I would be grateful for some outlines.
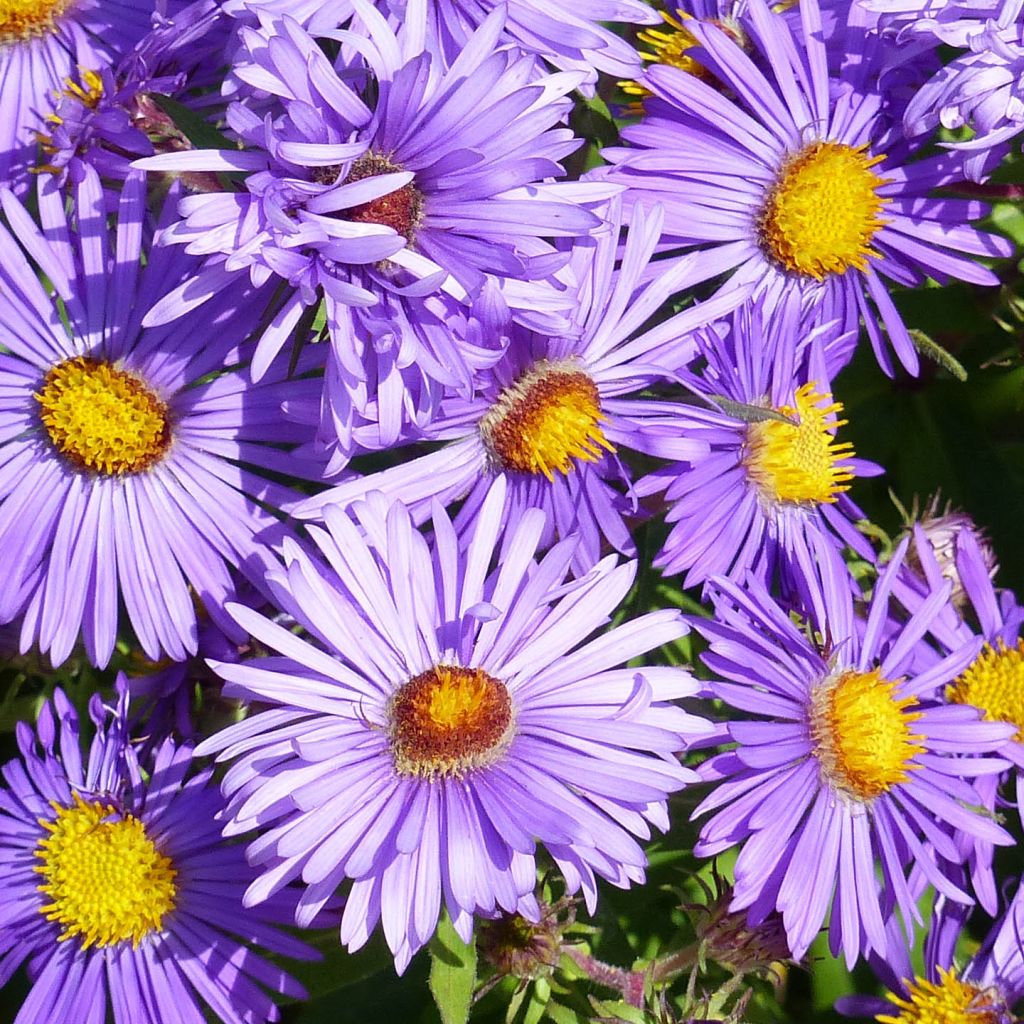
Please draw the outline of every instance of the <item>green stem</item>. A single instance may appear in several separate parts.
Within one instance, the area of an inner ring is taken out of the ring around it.
[[[572,947],[566,947],[562,950],[594,982],[608,988],[614,989],[621,993],[627,1005],[642,1008],[644,1001],[645,975],[641,972],[631,971],[603,962]]]
[[[696,965],[699,959],[700,943],[695,943],[683,949],[655,961],[650,972],[651,979],[656,983],[666,981],[678,974]]]

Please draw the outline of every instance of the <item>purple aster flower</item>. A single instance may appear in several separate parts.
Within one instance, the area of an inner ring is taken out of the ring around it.
[[[936,903],[929,934],[923,947],[924,973],[915,970],[905,938],[893,920],[888,927],[890,942],[885,958],[871,957],[873,967],[888,989],[885,999],[864,995],[844,997],[837,1002],[836,1009],[847,1016],[870,1016],[883,1024],[1002,1024],[1017,1024],[1020,1018],[1011,1012],[1024,996],[1024,889],[1018,882],[1015,896],[990,930],[979,950],[965,963],[956,963],[955,953],[966,922],[965,909],[940,898]]]
[[[599,559],[604,541],[626,555],[636,551],[623,517],[638,510],[629,492],[629,470],[617,456],[618,449],[636,447],[637,415],[649,412],[653,402],[627,398],[694,357],[693,329],[727,312],[745,297],[739,293],[695,306],[643,332],[643,325],[698,271],[686,260],[644,287],[639,283],[660,233],[660,212],[636,218],[624,247],[621,269],[614,270],[622,210],[617,202],[610,205],[608,229],[574,249],[570,271],[580,284],[577,331],[553,337],[513,325],[505,353],[493,368],[476,376],[472,398],[449,394],[426,429],[406,436],[407,441],[446,441],[445,446],[386,470],[345,481],[292,509],[300,517],[317,517],[326,504],[346,504],[376,489],[403,501],[419,522],[427,518],[435,498],[446,505],[465,499],[457,520],[460,530],[473,521],[495,477],[507,477],[505,516],[513,523],[530,507],[547,511],[545,545],[557,537],[580,536],[575,558],[576,570],[585,571]],[[680,438],[674,447],[680,459],[706,452],[704,441]]]
[[[983,215],[986,206],[973,201],[932,197],[933,189],[961,179],[961,159],[953,153],[921,158],[907,143],[886,152],[876,149],[882,97],[869,89],[873,67],[865,53],[851,52],[838,78],[830,77],[817,0],[800,2],[801,40],[796,39],[789,19],[771,13],[763,0],[748,0],[750,37],[765,71],[728,34],[712,24],[695,21],[690,30],[701,43],[697,59],[736,96],[731,99],[696,76],[660,64],[648,69],[641,81],[652,93],[643,122],[622,130],[631,147],[606,149],[609,180],[628,186],[640,206],[661,203],[666,209],[664,248],[699,247],[706,279],[731,271],[727,287],[749,283],[772,304],[793,290],[826,321],[836,320],[852,331],[863,317],[874,352],[886,373],[893,373],[879,318],[901,363],[912,373],[918,369],[917,351],[882,279],[915,286],[928,275],[942,282],[954,277],[978,284],[997,284],[996,275],[969,257],[974,255],[1005,256],[1013,252],[1009,241],[975,230],[966,223]],[[867,45],[863,31],[842,33],[849,46]]]
[[[931,591],[950,579],[961,597],[942,608],[929,629],[937,649],[922,648],[920,664],[923,668],[969,643],[984,645],[944,691],[946,701],[979,709],[986,721],[1009,723],[1014,729],[1011,740],[999,752],[1008,761],[1004,773],[981,775],[976,783],[981,805],[993,814],[1003,803],[999,787],[1016,768],[1018,808],[1024,811],[1021,786],[1024,781],[1024,611],[1012,592],[995,588],[991,557],[975,530],[962,527],[956,534],[951,558],[943,558],[945,551],[934,547],[924,525],[914,527],[913,572],[900,573],[895,584],[900,601],[911,610],[923,605]],[[993,868],[994,846],[983,837],[963,837],[962,845],[969,854],[969,873],[980,902],[990,914],[995,914],[999,900]]]
[[[124,185],[132,160],[167,150],[192,149],[191,143],[151,95],[158,94],[184,102],[196,87],[216,84],[226,42],[225,19],[211,0],[199,0],[180,11],[175,18],[161,22],[115,65],[96,70],[80,69],[58,96],[54,111],[46,116],[46,132],[37,132],[47,163],[41,168],[77,183],[83,179],[85,165],[95,166],[102,179]],[[220,188],[215,175],[202,182],[185,178],[192,185],[203,183],[209,188]],[[116,191],[110,204],[116,208]]]
[[[435,510],[432,547],[415,530],[406,508],[375,495],[353,507],[359,526],[335,505],[325,509],[326,528],[310,531],[331,568],[316,562],[293,542],[286,542],[286,569],[269,575],[279,605],[310,634],[303,639],[246,608],[230,606],[239,623],[277,656],[234,665],[213,663],[227,683],[225,692],[274,706],[204,742],[198,750],[237,760],[224,779],[229,798],[229,834],[256,826],[264,833],[250,847],[250,861],[264,870],[245,898],[256,905],[298,876],[305,884],[296,919],[302,925],[350,878],[340,938],[351,950],[363,946],[379,921],[400,972],[433,933],[443,904],[464,941],[470,941],[474,914],[517,913],[537,922],[535,846],[542,844],[563,874],[569,894],[582,888],[593,911],[598,875],[623,888],[643,879],[646,860],[638,840],[668,826],[666,796],[697,777],[675,755],[711,727],[671,702],[695,693],[696,683],[680,668],[618,668],[686,631],[675,610],[654,612],[588,639],[607,622],[632,585],[636,566],[605,559],[584,578],[565,583],[575,540],[560,543],[538,562],[533,559],[545,527],[543,511],[529,509],[499,543],[506,488],[501,479],[492,486],[465,546],[440,507]]]
[[[285,297],[261,340],[253,372],[256,379],[300,323],[307,308],[323,299],[332,352],[326,399],[345,445],[350,423],[374,401],[388,405],[376,413],[384,422],[409,418],[408,405],[430,405],[422,390],[444,384],[468,393],[471,355],[452,343],[443,296],[503,308],[499,328],[511,307],[524,322],[563,325],[573,294],[550,279],[569,258],[544,239],[585,235],[601,222],[580,203],[608,197],[608,184],[545,181],[563,172],[559,160],[580,145],[569,128],[557,127],[572,107],[567,95],[581,80],[577,73],[541,75],[534,59],[497,46],[503,24],[500,10],[488,19],[449,68],[422,51],[425,10],[394,32],[372,6],[355,0],[365,37],[349,31],[332,33],[343,45],[335,67],[314,38],[290,18],[261,18],[261,30],[242,28],[245,49],[233,70],[239,79],[275,100],[262,117],[241,101],[230,106],[227,120],[248,150],[201,151],[148,158],[139,164],[150,169],[249,172],[242,192],[190,196],[181,201],[181,220],[163,238],[209,257],[203,271],[150,314],[148,323],[160,323],[203,302],[242,273],[258,285],[275,276],[284,284]],[[437,308],[423,309],[428,295]]]
[[[261,14],[277,18],[286,16],[293,19],[315,36],[322,36],[348,23],[355,13],[350,0],[338,0],[330,4],[325,4],[320,0],[258,0],[257,4],[250,0],[221,0],[220,9],[224,14],[253,26],[258,25]],[[231,93],[235,85],[230,78],[222,84],[224,92]]]
[[[52,108],[52,93],[60,91],[78,67],[96,71],[111,65],[149,30],[156,6],[154,0],[7,0],[0,9],[0,184],[7,184],[20,194],[28,190],[36,151],[36,131],[44,129],[43,115]],[[185,0],[169,0],[161,8],[171,15],[183,5]]]
[[[604,23],[657,24],[660,16],[643,0],[592,0],[583,8],[573,9],[552,0],[506,0],[507,13],[503,36],[521,50],[541,57],[559,69],[582,72],[581,91],[593,96],[598,70],[617,77],[634,78],[641,66],[635,47]],[[449,59],[454,60],[465,47],[472,34],[500,4],[496,0],[438,0],[430,4],[429,36]],[[387,6],[396,18],[403,19],[414,6],[414,0],[388,0]]]
[[[950,594],[948,582],[908,617],[896,618],[890,599],[906,546],[903,542],[877,581],[864,622],[856,619],[847,570],[828,544],[814,541],[814,576],[807,576],[808,632],[804,633],[755,579],[744,589],[723,578],[711,582],[716,620],[699,619],[693,624],[710,641],[704,664],[716,675],[709,692],[744,715],[724,723],[724,731],[736,747],[707,761],[701,773],[716,786],[695,814],[715,813],[703,826],[695,853],[710,857],[739,844],[733,909],[749,909],[755,922],[774,909],[781,912],[794,958],[803,957],[830,911],[829,946],[851,965],[870,950],[885,955],[885,917],[897,906],[907,928],[919,918],[916,889],[906,878],[911,868],[953,901],[969,903],[972,897],[952,881],[941,865],[961,863],[965,856],[953,836],[960,833],[1005,846],[1014,840],[992,820],[971,810],[981,802],[972,780],[1004,770],[1008,763],[994,754],[1014,732],[1010,726],[982,721],[974,708],[941,701],[941,689],[969,664],[980,646],[970,641],[922,672],[911,671],[914,652]]]
[[[896,577],[895,592],[904,605],[914,610],[926,601],[933,590],[948,581],[953,587],[950,604],[940,610],[930,631],[936,647],[920,649],[924,664],[951,651],[970,639],[984,644],[975,667],[983,670],[973,686],[966,674],[950,691],[960,702],[972,704],[988,712],[990,720],[1014,722],[1024,731],[1024,689],[1024,659],[1020,671],[1014,668],[1016,657],[998,658],[995,652],[1016,649],[1024,624],[1024,611],[1013,592],[996,586],[994,557],[982,533],[973,524],[959,527],[947,548],[936,546],[927,519],[911,529],[913,541],[905,569]],[[1024,767],[1024,751],[1011,744],[1001,753]]]
[[[880,466],[855,458],[851,444],[837,440],[844,406],[834,399],[822,356],[824,348],[846,345],[832,324],[819,326],[801,313],[795,296],[788,297],[768,317],[761,299],[735,312],[729,322],[697,331],[698,352],[707,364],[699,376],[688,372],[681,378],[712,407],[658,401],[640,421],[638,448],[670,461],[636,483],[638,495],[663,494],[672,528],[653,564],[669,574],[686,571],[685,586],[693,586],[716,574],[742,578],[750,570],[768,585],[780,569],[785,578],[811,558],[807,535],[810,530],[873,561],[870,546],[851,524],[864,515],[845,494],[855,477],[880,474]],[[706,441],[706,451],[692,455],[693,441]],[[761,409],[777,415],[766,419]]]
[[[120,679],[117,708],[104,708],[95,695],[89,709],[96,732],[83,763],[77,714],[60,689],[43,707],[35,730],[20,722],[16,733],[21,756],[3,766],[0,793],[0,863],[5,881],[0,902],[0,984],[25,962],[33,985],[14,1024],[48,1024],[53,1021],[99,1024],[109,1019],[120,1024],[203,1024],[208,1011],[225,1024],[257,1024],[280,1019],[272,993],[303,999],[303,988],[263,952],[314,960],[314,951],[278,928],[295,904],[285,895],[243,912],[242,895],[254,875],[239,844],[224,843],[219,830],[224,801],[208,771],[193,774],[191,749],[163,742],[144,776],[126,732],[127,692]]]
[[[639,55],[643,61],[675,67],[700,78],[721,89],[727,88],[699,61],[700,40],[689,30],[694,21],[710,23],[727,33],[745,52],[752,53],[747,27],[747,0],[678,0],[667,10],[657,10],[661,21],[656,27],[647,28],[637,32]],[[618,83],[628,95],[639,97],[650,96],[649,91],[636,81],[626,81]],[[630,108],[630,113],[642,114],[642,107],[638,104]]]
[[[237,567],[258,585],[272,558],[259,534],[281,525],[270,510],[294,499],[294,492],[267,479],[261,470],[302,474],[296,443],[310,440],[309,429],[282,421],[281,403],[319,388],[317,380],[286,379],[287,365],[280,365],[257,387],[249,386],[243,364],[252,352],[242,341],[257,324],[267,297],[245,287],[225,292],[203,310],[168,328],[143,329],[139,321],[155,300],[194,271],[198,262],[176,249],[143,247],[146,225],[144,175],[131,175],[122,194],[116,234],[108,234],[101,183],[91,168],[76,191],[75,219],[69,222],[63,196],[51,181],[39,181],[38,200],[44,235],[10,191],[0,195],[10,229],[0,226],[0,318],[5,326],[0,364],[0,549],[6,553],[4,586],[0,592],[0,622],[22,616],[22,648],[35,643],[57,664],[66,658],[81,633],[90,661],[106,665],[117,635],[120,601],[143,650],[154,660],[165,652],[179,661],[196,650],[196,615],[190,588],[228,635],[244,639],[220,605],[235,591],[230,567]]]
[[[981,9],[971,12],[974,16],[944,20],[918,19],[903,34],[915,39],[923,35],[933,35],[937,41],[966,48],[967,52],[953,59],[919,90],[905,112],[904,126],[910,136],[931,131],[939,124],[950,130],[968,126],[975,132],[971,140],[942,144],[947,148],[967,154],[964,166],[968,177],[979,182],[985,177],[990,151],[1024,132],[1024,0],[1004,0],[992,17],[984,17]]]

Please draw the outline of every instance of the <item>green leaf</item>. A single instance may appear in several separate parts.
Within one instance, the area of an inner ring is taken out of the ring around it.
[[[572,122],[578,134],[582,135],[599,146],[610,145],[618,141],[618,129],[614,119],[605,101],[599,95],[579,104],[574,112]]]
[[[228,150],[237,149],[236,145],[213,127],[197,113],[186,106],[167,96],[155,93],[150,95],[152,99],[161,110],[170,117],[174,124],[196,149],[211,149]]]
[[[620,1000],[616,1001],[600,1001],[592,997],[591,1001],[594,1010],[600,1020],[611,1020],[624,1022],[624,1024],[647,1024],[648,1017],[641,1008],[632,1006]]]
[[[583,1015],[576,1010],[562,1004],[551,1001],[548,1005],[546,1011],[548,1017],[557,1024],[588,1024],[588,1017]]]
[[[476,979],[477,956],[475,944],[465,944],[456,932],[447,913],[442,918],[429,947],[431,962],[429,986],[440,1014],[443,1024],[466,1024],[472,1002]]]
[[[505,1020],[506,1024],[512,1024],[529,991],[529,987],[524,985],[516,990],[509,999],[505,1013]]]
[[[549,1007],[551,998],[551,986],[546,978],[539,978],[530,989],[530,996],[522,1024],[538,1024]]]

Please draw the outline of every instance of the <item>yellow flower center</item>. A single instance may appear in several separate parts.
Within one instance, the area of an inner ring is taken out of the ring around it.
[[[552,481],[555,469],[566,476],[574,467],[574,459],[595,463],[605,451],[614,452],[614,447],[606,440],[600,425],[605,419],[601,411],[598,389],[592,378],[570,360],[550,361],[542,360],[516,382],[505,389],[479,424],[482,440],[493,462],[502,469],[545,476]]]
[[[899,1010],[898,1015],[878,1014],[875,1019],[882,1024],[997,1024],[1004,1019],[998,1004],[1001,1000],[997,993],[982,990],[957,978],[954,970],[947,971],[939,968],[940,981],[932,982],[919,977],[913,982],[907,982],[908,1000],[890,992],[887,997]]]
[[[710,72],[690,55],[689,51],[698,45],[697,39],[683,22],[692,19],[692,15],[677,10],[678,17],[663,11],[660,15],[668,28],[642,30],[637,39],[648,47],[648,51],[640,50],[639,54],[644,61],[671,66],[705,80],[712,79]],[[636,81],[628,80],[619,83],[625,93],[639,97],[650,95],[649,90]],[[732,22],[714,21],[740,43],[740,28]]]
[[[71,4],[71,0],[0,0],[0,45],[21,41],[46,34],[55,30],[55,22]]]
[[[34,396],[41,406],[41,419],[55,448],[79,469],[109,475],[137,473],[149,468],[165,454],[172,440],[166,404],[137,375],[106,362],[77,356],[59,364],[46,373],[41,390]]]
[[[813,382],[800,387],[794,395],[795,407],[784,405],[776,411],[799,422],[793,424],[777,420],[763,420],[749,424],[744,459],[749,477],[768,501],[799,503],[835,503],[838,494],[847,490],[854,475],[844,463],[855,455],[850,442],[836,443],[834,432],[848,421],[835,419],[844,407],[827,392],[818,392]]]
[[[979,656],[947,689],[947,699],[952,702],[972,705],[982,710],[985,720],[1007,722],[1017,726],[1018,732],[1014,738],[1018,742],[1024,742],[1024,640],[1020,640],[1015,648],[1008,648],[1000,639],[994,647],[986,644]]]
[[[121,815],[110,805],[86,802],[76,793],[74,807],[54,806],[58,813],[55,821],[39,820],[50,835],[39,843],[34,855],[43,862],[34,869],[46,880],[38,889],[52,900],[40,908],[47,919],[62,925],[61,942],[79,935],[85,948],[95,945],[103,947],[130,940],[136,945],[147,935],[161,929],[164,916],[175,907],[177,891],[174,879],[177,873],[168,857],[161,854],[148,836],[142,823],[131,815]]]
[[[482,670],[441,664],[417,676],[396,691],[391,703],[391,741],[396,771],[400,774],[435,778],[439,776],[463,776],[467,771],[494,763],[505,750],[512,737],[513,721],[511,701],[505,685]]]
[[[891,787],[908,779],[910,770],[917,768],[910,760],[926,749],[918,743],[923,737],[911,733],[911,723],[920,718],[922,713],[906,710],[918,706],[914,697],[898,699],[895,694],[897,683],[882,678],[879,669],[864,673],[850,670],[834,678],[827,679],[813,690],[810,733],[816,745],[815,752],[824,776],[833,787],[846,795],[862,801],[871,800],[889,791]]]
[[[851,266],[864,271],[869,256],[879,256],[869,245],[884,222],[878,215],[886,200],[876,193],[886,181],[870,169],[884,158],[868,156],[866,146],[854,147],[839,143],[818,141],[810,144],[787,161],[769,194],[759,222],[760,241],[765,254],[784,270],[821,280],[828,274],[842,274]]]

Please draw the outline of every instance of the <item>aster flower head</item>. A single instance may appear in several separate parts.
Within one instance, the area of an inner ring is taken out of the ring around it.
[[[605,23],[656,24],[659,20],[657,13],[641,0],[593,0],[583,8],[572,9],[546,0],[504,0],[507,11],[503,37],[521,51],[536,55],[557,68],[582,74],[581,90],[592,96],[599,71],[618,77],[634,77],[641,64],[635,48]],[[472,34],[499,5],[498,0],[438,0],[430,5],[429,41],[452,61],[463,50]],[[387,8],[397,20],[406,17],[415,0],[388,0]]]
[[[297,876],[306,884],[296,915],[301,925],[350,878],[340,938],[351,950],[362,946],[380,921],[400,971],[433,934],[443,905],[464,941],[470,941],[474,914],[518,913],[536,923],[541,915],[535,898],[537,845],[544,847],[573,894],[581,889],[592,912],[597,898],[597,876],[623,888],[644,878],[645,856],[638,841],[667,826],[666,796],[697,777],[675,755],[710,727],[671,702],[697,690],[687,671],[664,667],[620,669],[621,664],[679,636],[685,629],[676,611],[657,611],[587,639],[607,621],[631,586],[636,566],[605,559],[585,578],[565,583],[575,541],[563,542],[535,562],[545,517],[539,509],[528,510],[500,541],[499,568],[490,569],[498,552],[505,483],[497,481],[482,506],[475,528],[463,546],[440,507],[434,512],[434,542],[429,547],[400,503],[389,506],[379,493],[353,507],[359,526],[335,505],[325,509],[326,529],[310,528],[329,569],[289,542],[285,569],[270,576],[279,604],[309,635],[303,639],[246,608],[232,607],[240,623],[277,656],[215,668],[226,681],[226,693],[272,706],[204,742],[198,750],[235,760],[225,779],[231,832],[257,826],[263,833],[250,847],[250,861],[264,870],[246,897],[254,905]]]
[[[904,128],[910,136],[930,131],[939,125],[950,130],[970,126],[974,137],[964,141],[943,144],[951,150],[964,153],[967,177],[982,181],[991,162],[990,153],[1024,131],[1024,1],[1006,0],[964,11],[963,5],[947,5],[944,18],[914,20],[900,35],[914,41],[929,36],[942,43],[960,46],[965,51],[944,66],[920,89],[905,111]]]
[[[638,495],[663,494],[672,528],[653,564],[667,573],[684,572],[687,588],[718,574],[740,579],[750,570],[768,585],[780,574],[792,578],[796,563],[806,564],[809,557],[808,533],[814,532],[839,548],[848,544],[870,559],[870,548],[852,525],[862,514],[846,493],[856,477],[877,475],[881,467],[855,457],[851,443],[841,440],[843,406],[833,396],[822,351],[842,346],[835,324],[818,325],[801,311],[794,295],[767,314],[763,297],[734,312],[728,321],[703,328],[694,335],[703,370],[680,375],[702,404],[659,402],[639,422],[638,448],[669,461],[636,483]],[[693,441],[705,441],[706,452],[692,454]]]
[[[696,57],[735,98],[676,68],[655,64],[640,82],[655,95],[645,103],[646,118],[621,133],[630,146],[605,150],[610,180],[627,186],[638,205],[664,204],[666,220],[663,248],[699,248],[706,279],[730,272],[726,287],[750,283],[773,304],[792,290],[825,321],[838,320],[849,331],[863,318],[874,352],[886,373],[894,372],[879,319],[900,362],[912,373],[919,366],[912,340],[887,291],[884,279],[911,286],[930,276],[942,282],[955,278],[979,284],[997,284],[996,275],[969,257],[974,255],[1005,256],[1013,250],[1008,241],[976,230],[966,223],[983,215],[985,207],[973,201],[932,198],[932,189],[962,179],[961,160],[952,153],[920,158],[908,144],[886,151],[876,149],[883,98],[871,89],[873,67],[867,52],[851,53],[836,78],[831,75],[817,0],[799,3],[800,39],[796,38],[790,17],[772,13],[763,0],[748,0],[750,34],[756,52],[749,57],[728,33],[709,23],[695,21],[691,30],[701,44]],[[866,46],[864,33],[843,33],[850,46]]]
[[[1013,839],[991,819],[970,809],[982,803],[972,780],[1004,770],[1008,763],[995,754],[1012,734],[1012,727],[983,721],[975,709],[942,701],[942,688],[970,663],[979,645],[970,641],[922,672],[912,672],[914,652],[949,596],[948,582],[908,617],[896,619],[890,599],[907,544],[903,543],[877,581],[864,622],[856,621],[847,570],[828,545],[817,544],[806,577],[809,634],[802,633],[784,609],[753,579],[743,588],[721,578],[710,585],[716,619],[694,622],[711,646],[703,661],[716,677],[709,690],[728,706],[753,717],[726,722],[723,728],[736,747],[707,761],[701,773],[716,786],[695,814],[713,814],[703,826],[696,853],[709,857],[738,844],[734,909],[749,908],[755,921],[774,909],[780,910],[794,958],[803,957],[831,909],[829,937],[833,954],[843,953],[849,966],[871,949],[884,956],[887,941],[884,919],[895,905],[909,930],[919,917],[916,888],[907,881],[911,869],[953,901],[970,904],[971,898],[940,865],[962,863],[967,855],[954,838],[961,834],[1003,846]]]
[[[1024,611],[1011,592],[997,590],[984,571],[983,553],[973,538],[967,535],[961,545],[958,569],[963,575],[965,590],[971,601],[976,624],[959,630],[961,637],[966,632],[983,637],[985,644],[978,657],[954,682],[947,694],[950,700],[980,708],[988,720],[1008,722],[1016,727],[1014,741],[1003,753],[1020,768],[1024,768],[1024,634]]]
[[[56,96],[52,112],[46,116],[44,129],[36,132],[46,161],[38,169],[59,175],[61,181],[81,182],[85,166],[94,166],[103,180],[117,184],[118,191],[128,176],[132,160],[162,151],[192,148],[191,143],[160,106],[153,93],[187,102],[189,91],[214,84],[226,44],[225,19],[212,0],[198,0],[179,11],[173,19],[163,19],[114,65],[97,69],[79,68]],[[206,184],[220,189],[212,175]],[[116,207],[116,191],[110,204]],[[191,179],[190,184],[197,185],[201,180]]]
[[[149,323],[167,321],[247,271],[254,284],[278,278],[286,296],[263,335],[253,373],[256,378],[322,296],[332,346],[326,397],[345,442],[350,422],[378,399],[380,421],[404,420],[420,392],[432,383],[468,390],[471,355],[451,343],[445,302],[475,302],[485,294],[500,328],[511,307],[524,322],[563,325],[573,295],[551,277],[568,259],[546,239],[584,235],[601,223],[583,204],[609,195],[608,184],[546,181],[563,173],[559,160],[580,145],[570,130],[559,125],[572,107],[567,94],[581,81],[577,73],[542,75],[534,60],[499,44],[502,11],[488,18],[450,67],[423,50],[424,9],[412,10],[397,34],[371,5],[357,0],[362,36],[350,30],[331,33],[342,45],[334,66],[315,39],[293,20],[262,15],[260,29],[245,28],[234,74],[262,97],[263,117],[241,100],[229,106],[228,122],[247,149],[170,154],[141,161],[148,169],[241,172],[247,175],[241,192],[188,196],[179,207],[182,218],[163,238],[209,257],[202,273],[150,314]]]
[[[1024,896],[1018,880],[1015,894],[991,927],[980,948],[965,962],[955,954],[969,915],[967,909],[939,897],[933,911],[930,930],[923,945],[924,971],[915,970],[907,942],[895,921],[890,922],[888,932],[890,942],[884,958],[872,956],[872,966],[888,990],[884,999],[863,995],[844,997],[837,1002],[836,1009],[847,1017],[871,1016],[882,1024],[1015,1024],[1021,1019],[1014,1012],[1024,994]]]
[[[731,35],[743,49],[749,50],[749,43],[741,18],[745,5],[743,0],[689,0],[675,4],[675,10],[659,10],[661,24],[641,30],[637,34],[640,58],[646,63],[666,64],[715,84],[713,77],[695,55],[700,45],[698,38],[689,29],[689,23],[695,20],[708,21]],[[626,94],[639,99],[650,95],[650,91],[634,79],[618,83]],[[642,115],[642,106],[635,102],[629,108],[629,113]]]
[[[270,510],[294,499],[293,491],[267,480],[262,471],[303,472],[297,444],[311,439],[308,429],[281,421],[280,404],[319,384],[286,376],[288,366],[278,365],[258,387],[246,387],[244,364],[252,351],[241,342],[257,323],[267,299],[250,288],[222,294],[202,311],[169,328],[142,329],[141,316],[164,292],[194,271],[197,261],[178,250],[143,245],[148,230],[143,175],[131,175],[122,194],[116,231],[108,233],[102,187],[91,169],[77,188],[72,219],[53,181],[40,181],[38,200],[45,236],[11,192],[0,194],[9,228],[0,227],[0,318],[6,325],[0,371],[0,547],[7,553],[0,622],[21,618],[23,650],[35,643],[57,664],[65,660],[80,635],[92,663],[106,665],[117,637],[121,601],[142,649],[155,660],[165,653],[180,661],[196,649],[195,594],[229,635],[238,636],[237,626],[220,610],[224,599],[235,592],[232,569],[242,570],[258,587],[271,555],[260,535],[281,525]]]
[[[691,307],[644,332],[648,319],[699,270],[686,260],[644,286],[641,281],[660,231],[660,212],[636,218],[626,241],[620,269],[615,268],[622,208],[616,199],[607,209],[608,227],[586,243],[574,247],[569,271],[580,287],[575,330],[555,336],[514,326],[500,361],[475,376],[472,398],[446,396],[426,429],[406,434],[406,441],[431,440],[447,442],[443,447],[390,469],[360,477],[355,475],[292,509],[300,517],[316,518],[327,504],[346,504],[375,489],[402,500],[419,521],[426,519],[435,498],[446,504],[465,499],[457,520],[460,530],[472,523],[495,477],[507,478],[505,517],[513,523],[530,507],[547,511],[545,543],[574,535],[581,539],[575,554],[576,571],[585,571],[599,559],[604,542],[627,555],[636,551],[623,517],[638,511],[635,499],[629,493],[629,474],[617,451],[636,446],[637,420],[654,403],[627,397],[670,375],[694,355],[693,329],[734,309],[746,296],[739,292]],[[675,449],[682,458],[706,451],[704,441],[679,439]]]
[[[20,194],[28,191],[32,177],[30,171],[35,166],[36,132],[44,129],[43,115],[52,108],[52,94],[61,90],[79,67],[98,72],[110,66],[149,30],[156,8],[154,0],[5,0],[0,7],[0,185],[7,185]],[[161,7],[169,15],[184,7],[184,0],[170,0]]]
[[[245,862],[243,846],[222,841],[218,816],[225,803],[209,772],[194,772],[190,748],[167,741],[158,747],[144,775],[127,734],[127,690],[121,677],[116,707],[106,708],[95,695],[89,709],[96,732],[85,758],[80,748],[78,716],[60,689],[43,707],[35,730],[20,722],[17,734],[20,757],[3,766],[0,793],[0,856],[5,882],[0,904],[4,927],[0,936],[0,984],[25,962],[33,985],[15,1020],[16,1024],[41,1024],[55,1019],[93,1024],[112,1019],[118,1024],[165,1024],[170,1006],[181,1024],[202,1024],[208,1011],[225,1024],[251,1024],[279,1020],[273,993],[303,999],[304,989],[266,954],[315,959],[313,951],[278,928],[290,911],[287,895],[242,913],[241,896],[254,873]]]
[[[941,609],[930,630],[936,647],[930,656],[933,661],[972,641],[978,649],[977,655],[947,689],[947,699],[979,708],[990,721],[1008,722],[1017,726],[1014,739],[1000,754],[1024,768],[1024,611],[1013,592],[996,586],[989,552],[975,532],[964,529],[956,535],[952,556],[952,571],[922,525],[913,528],[914,558],[908,562],[913,572],[902,571],[896,579],[896,593],[907,607],[916,608],[923,604],[932,590],[950,579],[962,592],[962,599]]]
[[[936,545],[924,524],[916,525],[913,534],[913,558],[896,578],[896,590],[903,605],[914,610],[926,601],[931,590],[950,580],[959,596],[939,612],[930,629],[934,644],[919,651],[919,666],[924,670],[951,652],[973,643],[977,653],[946,687],[943,695],[948,702],[977,709],[986,721],[1008,723],[1012,729],[1011,740],[999,752],[1007,760],[1003,773],[985,774],[975,782],[981,806],[993,815],[1008,803],[1000,791],[1002,782],[1015,775],[1019,809],[1021,772],[1024,767],[1024,611],[1013,592],[996,587],[990,549],[976,530],[962,527],[955,535],[949,554]],[[991,915],[996,913],[1000,902],[993,864],[994,846],[983,837],[960,836],[958,840],[967,857],[967,869],[979,901]]]

